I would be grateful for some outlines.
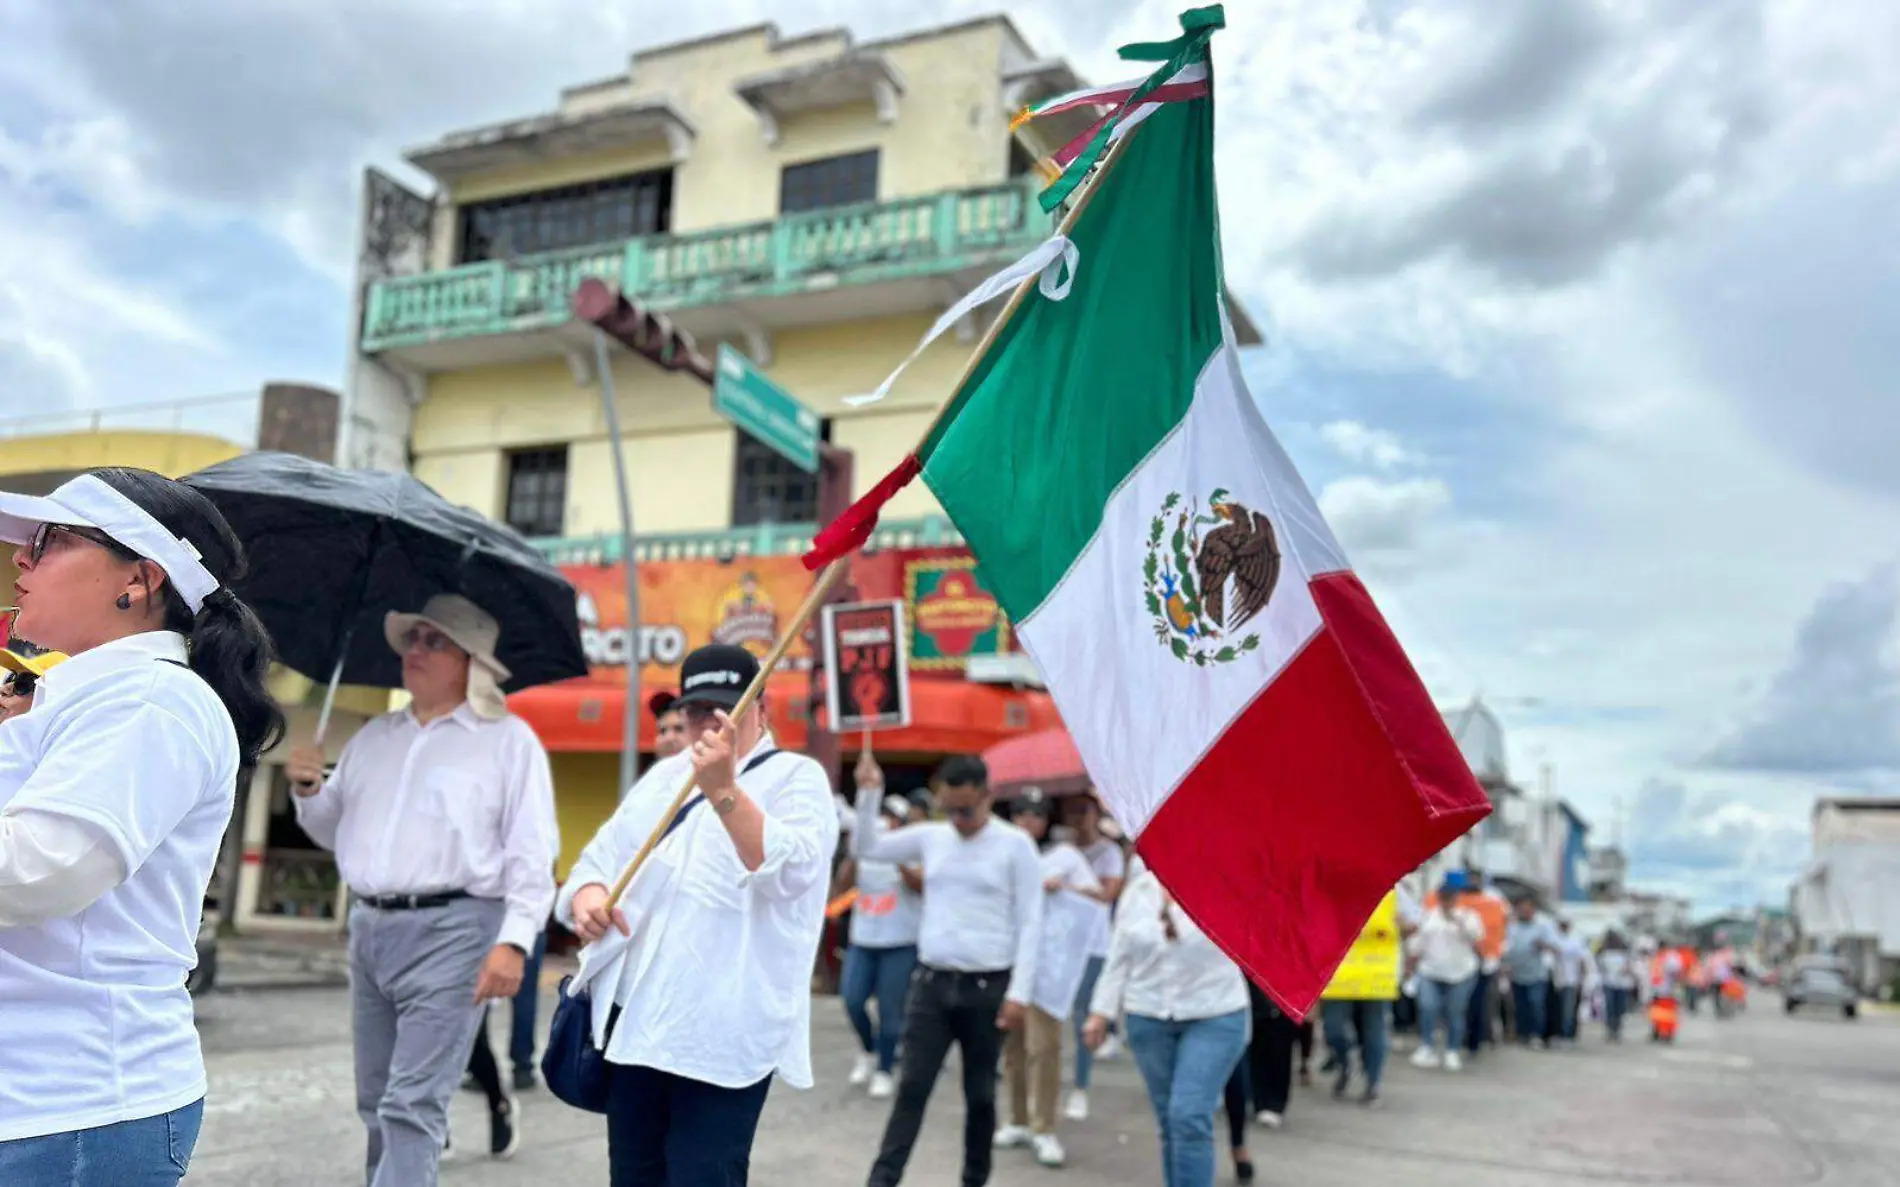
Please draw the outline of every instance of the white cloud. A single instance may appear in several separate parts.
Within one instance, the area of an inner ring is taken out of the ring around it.
[[[1441,479],[1417,478],[1392,481],[1356,474],[1328,483],[1317,496],[1319,507],[1357,567],[1398,576],[1426,562],[1433,530],[1451,504],[1451,491]]]
[[[1392,432],[1371,428],[1353,419],[1328,422],[1319,429],[1320,436],[1347,460],[1388,470],[1416,460]]]

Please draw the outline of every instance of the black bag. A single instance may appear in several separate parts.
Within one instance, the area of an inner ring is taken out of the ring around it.
[[[568,989],[573,979],[570,975],[562,980],[541,1067],[545,1084],[555,1098],[573,1107],[598,1114],[606,1114],[610,1074],[604,1052],[592,1041],[592,991],[584,990],[571,996]],[[676,812],[661,839],[671,835],[705,799],[696,794]],[[741,773],[748,773],[780,751],[771,749],[748,762]]]

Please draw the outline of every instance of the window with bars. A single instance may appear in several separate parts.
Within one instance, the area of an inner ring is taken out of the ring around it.
[[[460,261],[466,263],[602,243],[669,231],[672,194],[672,171],[668,169],[555,188],[465,205],[461,208]]]
[[[789,462],[774,450],[740,429],[736,431],[733,500],[733,527],[751,526],[763,523],[814,523],[817,518],[818,477]],[[821,423],[821,439],[828,441],[830,437],[830,420]]]
[[[815,210],[877,200],[878,150],[868,151],[784,166],[781,176],[780,212],[784,214]]]
[[[561,536],[564,530],[568,457],[567,446],[515,451],[508,455],[508,480],[505,521],[514,529],[531,538]]]

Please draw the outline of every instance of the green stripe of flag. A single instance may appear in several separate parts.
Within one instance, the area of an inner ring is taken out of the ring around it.
[[[924,478],[979,558],[1003,606],[1019,623],[1040,606],[1096,532],[1111,493],[1184,416],[1203,365],[1221,342],[1212,98],[1165,105],[1137,128],[1069,235],[1080,252],[1076,280],[1065,301],[1051,301],[1033,290],[957,394],[921,452]]]

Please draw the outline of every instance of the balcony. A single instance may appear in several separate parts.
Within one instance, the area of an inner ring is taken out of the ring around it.
[[[770,524],[693,532],[640,534],[634,549],[638,563],[675,560],[726,560],[745,557],[798,556],[809,550],[818,525],[810,523]],[[865,547],[867,551],[884,548],[962,548],[965,539],[945,516],[928,516],[907,520],[882,521]],[[531,544],[556,564],[612,565],[622,559],[622,539],[616,532],[587,536],[532,539]]]
[[[987,274],[1047,237],[1052,223],[1037,205],[1033,180],[790,215],[776,220],[683,234],[659,235],[379,281],[369,289],[361,348],[426,371],[553,353],[581,343],[569,323],[568,298],[583,279],[599,278],[653,309],[666,311],[688,332],[707,338],[884,313],[941,309]]]

